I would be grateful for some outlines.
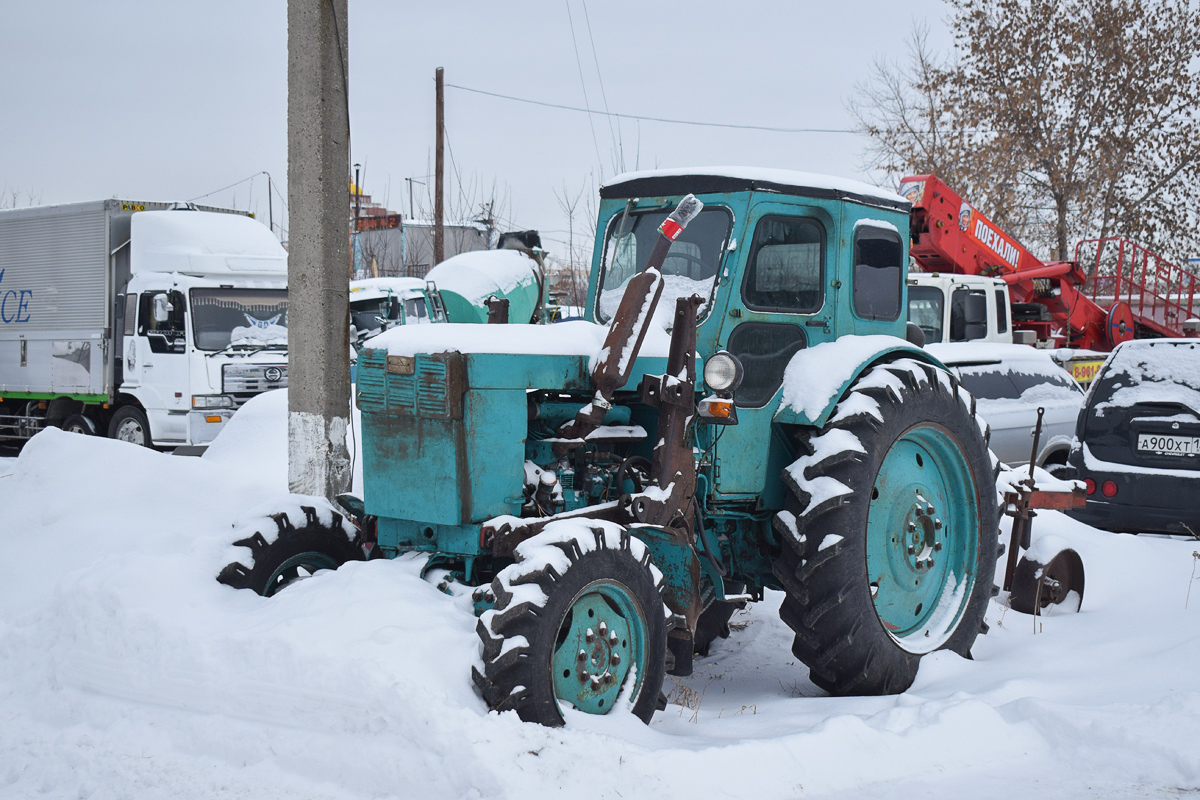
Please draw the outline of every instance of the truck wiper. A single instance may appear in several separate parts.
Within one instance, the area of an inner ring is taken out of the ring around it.
[[[231,343],[220,350],[206,353],[206,357],[211,357],[221,354],[233,354],[248,355],[256,353],[266,349],[270,349],[277,348],[286,350],[287,344],[251,344],[235,345]]]

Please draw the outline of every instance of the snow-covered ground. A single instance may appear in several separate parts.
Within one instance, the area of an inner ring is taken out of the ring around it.
[[[1195,580],[1197,541],[1102,533],[1049,511],[1035,520],[1035,532],[1060,534],[1081,552],[1088,572],[1082,613],[1035,620],[994,603],[971,661],[941,652],[925,659],[913,689],[893,697],[833,698],[822,696],[790,653],[790,632],[777,618],[778,594],[734,619],[735,630],[687,680],[667,679],[673,703],[646,727],[630,716],[594,717],[569,712],[567,728],[551,730],[488,712],[468,679],[477,643],[467,598],[447,596],[419,577],[420,560],[360,563],[298,583],[270,600],[220,585],[213,576],[238,553],[230,546],[237,525],[286,501],[283,393],[255,399],[204,459],[178,457],[51,429],[36,436],[15,461],[0,461],[0,727],[0,797],[125,798],[549,798],[768,798],[898,796],[995,798],[1174,797],[1200,794],[1200,582]]]

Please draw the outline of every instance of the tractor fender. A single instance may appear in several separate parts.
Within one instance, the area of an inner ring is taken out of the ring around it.
[[[844,335],[831,342],[826,342],[801,350],[792,356],[785,370],[780,405],[774,416],[774,422],[781,425],[824,426],[839,401],[853,382],[864,372],[876,364],[904,358],[913,358],[944,369],[944,365],[928,352],[898,337],[887,335]]]

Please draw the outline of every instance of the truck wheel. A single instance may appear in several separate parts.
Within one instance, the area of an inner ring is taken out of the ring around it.
[[[77,433],[85,435],[96,435],[96,426],[90,419],[81,414],[72,414],[65,419],[61,426],[62,430],[72,433]]]
[[[332,520],[328,525],[319,519],[313,506],[301,506],[306,519],[302,527],[294,527],[286,513],[271,515],[277,527],[272,541],[260,531],[233,544],[250,549],[250,567],[238,562],[229,563],[218,575],[217,581],[238,589],[250,589],[263,596],[270,597],[295,581],[309,577],[319,570],[336,569],[348,561],[364,559],[362,551],[356,544],[354,528],[336,512],[332,512]]]
[[[108,437],[114,439],[145,447],[152,447],[152,442],[148,420],[145,414],[135,406],[123,406],[114,413],[108,427]]]
[[[807,454],[784,470],[785,508],[774,518],[783,546],[774,570],[787,592],[779,614],[795,633],[793,653],[809,666],[811,681],[834,695],[901,693],[913,683],[922,654],[946,648],[967,658],[976,636],[987,629],[983,617],[994,590],[992,582],[999,545],[999,514],[994,480],[998,463],[987,448],[988,428],[974,413],[974,400],[952,376],[927,364],[906,359],[870,369],[840,402],[825,429],[809,438]]]
[[[642,543],[614,524],[588,521],[585,527],[575,522],[547,526],[546,531],[517,547],[518,562],[502,570],[491,584],[497,607],[482,614],[476,629],[482,641],[481,664],[473,669],[473,679],[491,710],[515,710],[522,720],[556,727],[564,724],[562,705],[593,714],[606,714],[623,704],[647,724],[657,708],[666,666],[666,610],[662,600],[663,580]]]

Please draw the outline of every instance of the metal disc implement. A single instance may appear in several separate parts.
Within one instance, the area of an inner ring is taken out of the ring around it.
[[[573,601],[559,628],[550,667],[555,696],[560,700],[588,713],[603,714],[612,709],[632,668],[636,673],[630,696],[636,695],[644,675],[646,633],[644,620],[635,602],[619,584],[597,580],[584,588]]]
[[[976,578],[976,544],[979,527],[974,485],[965,461],[952,437],[937,426],[914,426],[894,444],[881,465],[868,510],[866,556],[874,607],[881,623],[902,648],[914,653],[927,653],[940,647],[956,628],[970,598]]]

